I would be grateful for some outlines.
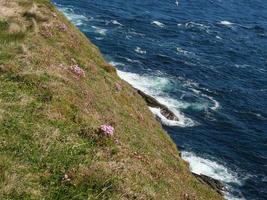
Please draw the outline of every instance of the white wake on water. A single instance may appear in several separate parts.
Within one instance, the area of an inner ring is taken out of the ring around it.
[[[146,50],[142,50],[140,47],[136,47],[135,52],[141,54],[146,54]]]
[[[107,29],[102,28],[94,26],[91,27],[96,30],[95,31],[95,32],[101,35],[106,35],[107,31]]]
[[[115,25],[124,26],[116,20],[111,20],[111,23]]]
[[[157,27],[163,28],[165,25],[162,23],[158,21],[152,21],[151,24],[154,25],[159,26]]]
[[[179,4],[178,0],[176,0],[176,1],[175,3],[178,8]]]
[[[208,99],[212,102],[213,102],[213,106],[210,107],[210,109],[214,110],[214,111],[218,109],[220,106],[219,102],[217,101],[212,97],[202,93],[198,90],[193,88],[190,88],[190,90],[199,95],[204,97]]]
[[[225,167],[224,165],[220,164],[216,161],[201,157],[198,156],[191,152],[185,152],[187,151],[183,152],[182,153],[182,158],[189,163],[191,171],[197,174],[202,174],[218,180],[222,182],[230,192],[232,188],[228,185],[231,184],[236,184],[240,186],[242,185],[242,182],[238,176],[238,174]],[[231,200],[244,200],[244,198],[242,197],[236,197],[231,194],[225,191],[224,195],[226,199]]]
[[[241,183],[238,179],[237,174],[227,169],[227,168],[220,164],[215,161],[213,161],[197,156],[193,153],[189,152],[182,152],[182,158],[188,162],[189,162],[191,171],[195,173],[200,175],[201,174],[206,175],[213,178],[221,181],[225,183],[235,183],[239,185],[241,185]]]
[[[125,72],[118,70],[117,69],[117,73],[120,77],[121,78],[129,83],[134,87],[140,90],[153,97],[157,100],[162,104],[166,106],[178,117],[179,121],[175,121],[169,120],[161,114],[159,109],[155,108],[150,108],[150,109],[156,116],[160,118],[163,124],[170,126],[191,127],[197,124],[197,123],[192,120],[192,119],[185,116],[180,110],[182,108],[188,107],[187,103],[173,99],[169,97],[165,94],[161,92],[169,83],[170,82],[167,78],[151,76],[141,76],[137,74],[129,72]]]
[[[118,66],[125,66],[125,64],[123,63],[112,61],[110,61],[109,64],[115,67]]]
[[[159,118],[162,123],[163,124],[167,126],[179,126],[184,127],[186,123],[186,120],[188,119],[184,118],[184,117],[180,112],[179,115],[179,121],[170,120],[168,119],[163,115],[161,113],[160,109],[158,108],[149,107],[149,108],[154,115]],[[177,113],[176,115],[178,116]]]
[[[84,15],[80,14],[76,14],[72,8],[64,7],[60,6],[62,5],[56,4],[58,7],[58,8],[67,18],[69,20],[77,26],[80,26],[84,24],[84,22],[89,21],[93,19],[93,17],[87,17]]]
[[[219,24],[224,25],[229,27],[233,25],[234,23],[224,20],[222,21],[220,21]]]
[[[176,50],[177,50],[177,54],[182,54],[186,56],[196,56],[195,53],[191,52],[190,52],[179,47],[177,47]]]

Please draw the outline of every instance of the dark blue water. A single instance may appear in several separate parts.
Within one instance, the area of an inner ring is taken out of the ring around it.
[[[133,1],[117,0],[81,0],[77,1],[69,0],[55,0],[56,5],[97,45],[110,63],[116,66],[121,77],[136,87],[155,97],[175,112],[179,117],[179,123],[168,120],[161,116],[166,129],[183,153],[183,158],[190,162],[191,170],[197,173],[203,173],[223,181],[230,192],[225,194],[227,199],[267,199],[267,0],[179,0],[179,3],[174,0],[137,0]],[[155,114],[159,114],[157,110],[152,110]]]

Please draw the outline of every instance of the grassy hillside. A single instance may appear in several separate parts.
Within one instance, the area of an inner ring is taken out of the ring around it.
[[[206,186],[197,181],[191,174],[186,163],[182,161],[174,144],[150,112],[141,97],[126,83],[119,79],[114,68],[106,64],[98,49],[60,13],[46,0],[0,0],[0,199],[133,199],[204,199],[222,199],[219,195]],[[105,137],[98,129],[103,124],[111,125],[116,129],[113,137]],[[72,66],[77,66],[84,70],[84,76],[74,72]]]

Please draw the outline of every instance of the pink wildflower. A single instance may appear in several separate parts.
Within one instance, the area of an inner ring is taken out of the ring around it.
[[[117,91],[121,91],[122,90],[122,86],[118,83],[116,83],[115,86]]]
[[[74,65],[70,67],[70,71],[79,77],[85,77],[85,71],[82,69],[77,65]]]
[[[113,136],[114,134],[115,129],[111,126],[109,125],[102,125],[101,124],[100,129],[105,136]]]
[[[66,32],[67,30],[67,26],[63,23],[61,24],[60,24],[57,26],[60,31]]]

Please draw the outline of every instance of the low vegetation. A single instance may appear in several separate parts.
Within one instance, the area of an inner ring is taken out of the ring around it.
[[[48,0],[0,0],[0,199],[95,199],[222,199],[219,195],[193,177],[189,171],[188,166],[178,155],[178,151],[169,137],[154,118],[139,95],[126,83],[119,79],[114,68],[105,63],[98,49],[61,14],[54,7]],[[101,130],[105,131],[110,134],[101,134]]]

